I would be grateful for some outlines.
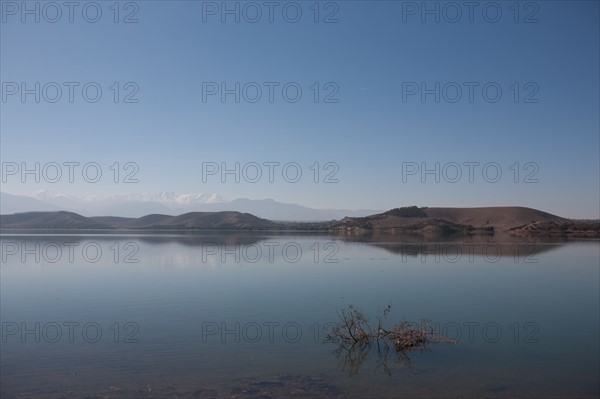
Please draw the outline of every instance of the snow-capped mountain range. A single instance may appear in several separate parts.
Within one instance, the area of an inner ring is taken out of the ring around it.
[[[217,194],[194,193],[186,194],[177,194],[173,192],[145,193],[114,194],[108,195],[75,196],[46,190],[41,190],[34,193],[33,197],[40,200],[48,202],[67,200],[77,202],[137,202],[148,203],[152,202],[170,206],[181,206],[193,204],[207,204],[225,202],[224,198]]]
[[[316,221],[340,219],[347,217],[359,217],[381,212],[377,210],[315,209],[296,204],[278,202],[272,199],[253,200],[244,198],[227,201],[219,194],[211,193],[200,193],[178,194],[171,192],[122,194],[108,195],[78,196],[44,190],[40,190],[31,196],[24,196],[0,193],[0,214],[9,214],[34,211],[57,211],[62,210],[75,212],[84,216],[106,216],[139,217],[151,214],[158,214],[177,215],[189,212],[203,212],[234,211],[250,213],[256,216],[272,220],[301,221]]]

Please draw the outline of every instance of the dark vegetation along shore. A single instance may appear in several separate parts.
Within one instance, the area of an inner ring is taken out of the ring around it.
[[[540,235],[586,237],[600,237],[600,220],[576,220],[564,218],[534,209],[521,207],[443,208],[421,208],[412,206],[392,209],[386,212],[365,217],[346,218],[339,220],[320,222],[286,222],[263,219],[250,214],[232,211],[216,212],[192,212],[176,216],[156,214],[148,215],[138,218],[130,218],[106,216],[98,217],[87,217],[67,211],[47,212],[30,212],[7,215],[0,215],[0,229],[5,230],[188,230],[229,231],[315,231],[342,234],[367,234],[372,232],[421,234],[426,235],[492,235],[496,233],[507,233],[511,235]]]

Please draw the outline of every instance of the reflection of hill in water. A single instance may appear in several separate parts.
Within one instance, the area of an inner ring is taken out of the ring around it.
[[[94,241],[100,242],[133,241],[156,245],[173,243],[191,247],[199,247],[211,245],[232,247],[253,245],[268,241],[276,241],[283,244],[300,240],[310,240],[326,242],[336,241],[341,242],[367,244],[372,247],[381,248],[394,254],[416,256],[421,254],[432,255],[440,254],[451,258],[458,255],[483,256],[493,258],[499,256],[518,256],[525,257],[550,251],[572,242],[598,244],[597,240],[554,239],[546,237],[518,237],[506,235],[482,236],[475,235],[425,236],[417,234],[391,234],[379,232],[347,235],[295,232],[270,234],[262,232],[229,232],[201,233],[195,232],[179,233],[152,232],[125,234],[102,232],[90,234],[75,234],[71,232],[62,234],[40,234],[40,230],[32,234],[25,234],[21,231],[15,234],[3,233],[2,240],[18,240],[24,242],[62,241],[67,242]]]
[[[231,247],[256,244],[267,239],[264,235],[252,234],[220,234],[218,235],[190,235],[172,236],[166,235],[154,236],[156,235],[136,237],[139,241],[150,244],[159,244],[174,243],[191,247],[207,245],[214,245]]]
[[[123,231],[118,233],[102,231],[74,233],[73,231],[65,231],[61,232],[53,231],[25,230],[15,231],[5,230],[1,236],[1,240],[18,240],[24,242],[70,242],[93,241],[99,242],[134,241],[155,245],[174,243],[192,247],[207,245],[222,245],[230,247],[236,246],[251,245],[266,241],[278,241],[283,243],[292,241],[309,239],[313,240],[332,241],[340,238],[336,236],[320,233],[285,232],[272,234],[261,232],[175,232],[166,232],[152,231],[142,232],[136,231],[128,233]]]
[[[108,243],[118,241],[136,241],[151,244],[165,244],[174,243],[189,246],[218,245],[234,246],[241,245],[252,245],[268,239],[266,235],[247,233],[190,234],[166,234],[162,233],[134,234],[113,234],[109,233],[89,234],[71,234],[67,233],[61,234],[38,234],[22,234],[21,232],[17,234],[3,234],[1,239],[7,241],[16,239],[22,242],[79,242],[85,241],[104,242]]]
[[[431,234],[425,235],[417,233],[400,233],[371,231],[357,234],[341,234],[336,236],[344,241],[366,243],[383,243],[391,242],[418,243],[451,242],[476,243],[564,243],[577,241],[576,239],[563,237],[551,236],[527,235],[513,235],[506,233],[496,233],[492,235],[462,234],[439,234],[435,235]]]
[[[241,233],[232,232],[215,234],[184,234],[180,235],[158,234],[152,234],[136,236],[137,240],[151,244],[175,243],[190,246],[216,245],[230,247],[259,244],[265,241],[276,241],[282,244],[302,240],[336,241],[367,244],[371,246],[384,249],[394,254],[415,257],[421,255],[441,255],[448,259],[458,256],[483,256],[489,259],[508,256],[517,257],[522,260],[533,259],[535,255],[551,251],[573,242],[581,242],[598,243],[591,240],[587,241],[560,239],[552,239],[537,237],[520,237],[496,235],[492,237],[488,236],[449,236],[425,237],[418,235],[395,235],[376,233],[359,236],[354,236],[330,234],[299,233],[281,234]]]
[[[518,258],[523,260],[532,259],[536,255],[559,248],[562,244],[534,243],[472,243],[450,242],[435,242],[433,243],[370,243],[371,245],[382,248],[395,254],[412,257],[423,256],[441,256],[445,259],[454,259],[458,260],[462,257],[469,257],[482,256],[491,260],[506,256]]]
[[[304,233],[293,232],[288,234],[284,233],[268,234],[261,232],[217,232],[213,234],[199,233],[189,232],[191,233],[174,235],[168,234],[147,234],[135,236],[136,240],[143,242],[152,244],[171,243],[176,243],[188,246],[217,245],[236,246],[252,245],[267,241],[289,242],[300,239],[305,239],[310,238],[314,240],[332,241],[332,236],[324,234]]]
[[[518,237],[507,235],[497,234],[493,236],[463,235],[456,235],[424,236],[416,234],[384,234],[374,233],[370,234],[344,236],[342,241],[361,243],[384,249],[394,254],[409,256],[430,255],[441,255],[450,259],[462,256],[484,256],[491,259],[499,257],[510,256],[519,257],[523,259],[554,250],[568,243],[579,242],[586,242],[597,243],[597,241],[584,241],[534,236],[528,237]]]

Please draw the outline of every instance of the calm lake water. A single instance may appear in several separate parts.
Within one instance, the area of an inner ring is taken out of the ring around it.
[[[2,324],[0,387],[2,398],[30,398],[293,397],[509,397],[596,398],[599,394],[599,284],[600,246],[598,241],[526,242],[464,240],[422,243],[406,237],[345,238],[314,235],[205,234],[33,235],[3,234],[0,276],[0,317]],[[338,311],[352,304],[375,323],[385,307],[392,305],[386,324],[429,320],[433,330],[459,343],[432,343],[424,352],[414,351],[400,358],[393,350],[385,356],[374,347],[361,354],[335,353],[338,345],[324,342],[327,327],[338,321]]]

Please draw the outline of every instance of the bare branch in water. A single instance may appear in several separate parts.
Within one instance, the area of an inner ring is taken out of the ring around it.
[[[422,352],[428,349],[427,345],[432,342],[437,343],[450,343],[456,346],[457,342],[434,333],[428,321],[423,321],[416,326],[404,321],[389,329],[383,326],[391,310],[390,304],[385,308],[382,316],[378,317],[377,329],[373,329],[368,320],[362,312],[351,305],[338,311],[339,323],[331,328],[324,341],[338,344],[338,348],[334,352],[338,358],[345,354],[342,364],[342,369],[348,371],[351,375],[358,373],[359,368],[364,362],[372,346],[376,345],[378,354],[377,367],[382,369],[386,374],[391,375],[387,361],[392,345],[397,356],[397,363],[403,365],[412,371],[412,367],[408,352],[417,350]]]

